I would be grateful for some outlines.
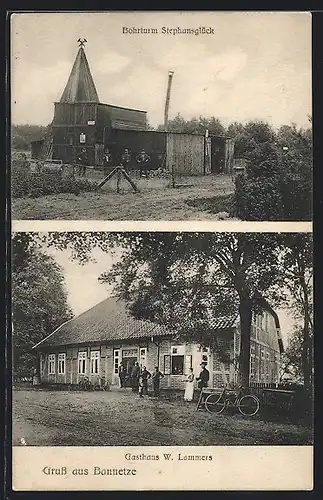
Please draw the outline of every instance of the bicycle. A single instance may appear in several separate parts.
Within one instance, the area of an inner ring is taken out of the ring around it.
[[[239,391],[230,391],[223,389],[220,394],[218,393],[213,393],[209,394],[205,400],[205,406],[206,410],[210,413],[214,413],[219,414],[223,412],[225,408],[232,407],[237,408],[242,415],[247,416],[253,416],[257,414],[260,408],[260,403],[259,399],[255,396],[250,394],[245,394],[241,396]]]
[[[94,386],[90,380],[86,377],[85,377],[79,381],[78,385],[80,390],[94,390]]]

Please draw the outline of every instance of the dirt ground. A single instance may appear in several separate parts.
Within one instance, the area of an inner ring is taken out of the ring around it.
[[[228,175],[210,175],[203,177],[187,177],[177,179],[177,186],[173,188],[169,186],[169,179],[160,178],[148,178],[134,179],[140,191],[135,193],[126,181],[122,180],[120,194],[116,193],[116,180],[112,179],[97,192],[87,192],[81,193],[77,196],[73,194],[63,194],[51,195],[38,198],[28,198],[12,199],[12,219],[20,220],[26,219],[95,220],[218,220],[223,216],[220,214],[231,209],[230,203],[224,200],[234,191],[232,178]],[[99,181],[102,177],[102,172],[93,172],[89,178]],[[215,201],[215,209],[209,210]]]
[[[247,418],[235,413],[231,414],[212,415],[203,410],[196,411],[196,403],[186,403],[182,400],[171,401],[162,397],[158,400],[149,396],[142,399],[128,389],[115,389],[109,392],[80,392],[33,389],[34,390],[16,390],[13,394],[13,445],[25,444],[32,446],[100,446],[187,445],[294,445],[312,444],[312,433],[310,429],[288,423],[267,421],[261,416]]]

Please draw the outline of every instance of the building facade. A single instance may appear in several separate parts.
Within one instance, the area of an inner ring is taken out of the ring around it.
[[[237,317],[218,318],[213,325],[214,337],[211,346],[201,345],[195,341],[179,338],[162,326],[146,321],[134,319],[127,311],[125,303],[112,297],[98,304],[88,311],[62,325],[50,335],[36,345],[33,350],[37,352],[39,378],[42,383],[77,384],[87,376],[93,384],[103,385],[107,382],[113,385],[119,383],[118,376],[119,367],[121,363],[126,367],[129,385],[131,369],[136,361],[151,372],[157,365],[164,375],[160,388],[171,389],[184,389],[185,376],[191,366],[196,376],[199,372],[201,362],[205,362],[210,374],[209,387],[221,387],[234,385],[237,379],[237,363],[240,347],[239,321]],[[268,309],[254,315],[252,329],[250,360],[250,382],[277,383],[279,378],[279,366],[282,349],[278,316],[269,306]]]

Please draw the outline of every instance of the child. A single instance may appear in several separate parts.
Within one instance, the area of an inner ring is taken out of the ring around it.
[[[139,384],[138,393],[140,398],[143,398],[144,385],[144,381],[142,375],[140,375],[139,378]]]

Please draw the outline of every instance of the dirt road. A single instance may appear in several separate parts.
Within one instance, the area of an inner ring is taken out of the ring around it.
[[[81,446],[178,445],[251,445],[310,444],[312,439],[311,430],[295,425],[270,422],[265,422],[261,417],[247,418],[237,414],[211,415],[204,411],[195,411],[195,403],[186,403],[181,400],[176,401],[158,400],[151,398],[140,399],[128,389],[109,392],[76,392],[66,391],[18,390],[13,393],[13,445],[20,445],[23,438],[27,445],[48,446]]]
[[[179,180],[179,185],[175,188],[169,187],[169,181],[165,179],[137,179],[139,193],[134,193],[128,185],[122,184],[121,193],[117,195],[113,180],[97,192],[82,192],[78,196],[71,194],[59,194],[34,198],[12,199],[12,218],[17,220],[26,219],[35,219],[86,220],[90,219],[101,220],[219,220],[217,213],[226,211],[228,203],[222,200],[233,192],[233,183],[230,175],[219,175],[221,176],[192,177]],[[209,209],[214,203],[215,211]]]

